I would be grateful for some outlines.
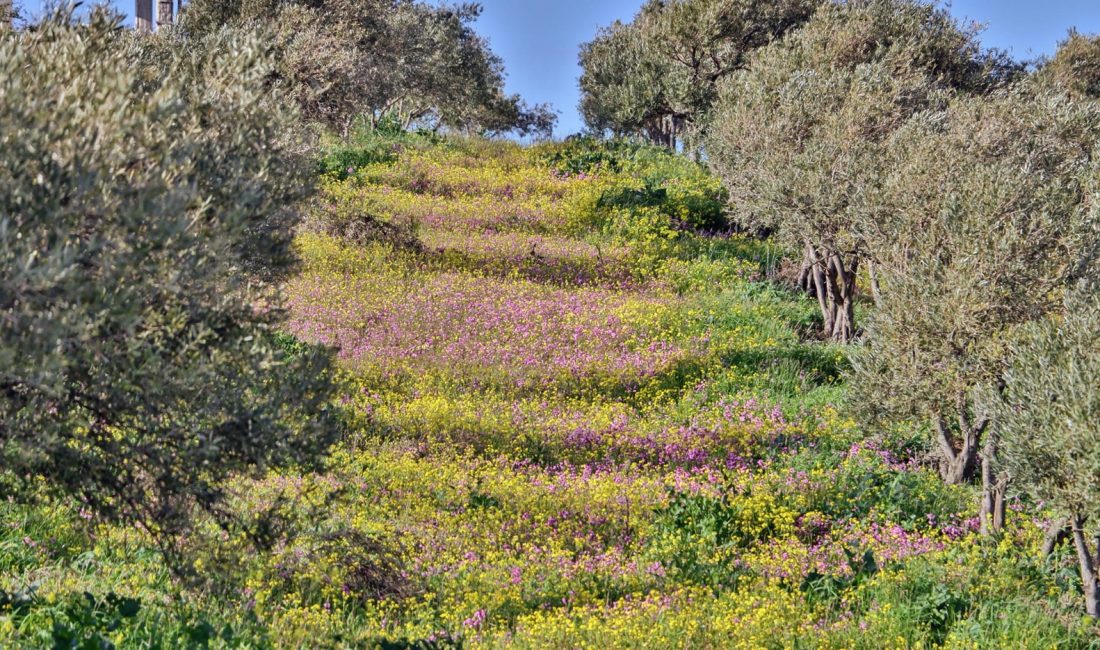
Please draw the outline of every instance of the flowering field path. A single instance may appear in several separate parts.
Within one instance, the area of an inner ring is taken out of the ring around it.
[[[979,537],[975,487],[943,485],[924,433],[911,427],[860,426],[846,416],[846,349],[814,339],[821,326],[818,307],[784,280],[791,263],[772,243],[730,232],[738,217],[719,183],[694,161],[655,147],[586,140],[532,146],[412,134],[364,135],[331,146],[319,194],[293,241],[302,262],[286,280],[286,323],[274,340],[294,357],[319,344],[332,349],[337,399],[324,402],[340,438],[318,462],[227,480],[224,507],[232,526],[205,515],[175,540],[179,572],[172,574],[143,531],[101,521],[72,501],[0,502],[0,649],[14,631],[36,647],[154,648],[615,649],[1096,648],[1094,626],[1081,620],[1069,549],[1052,562],[1027,550],[1040,548],[1045,523],[1014,511],[1002,537]]]
[[[805,635],[842,640],[859,636],[851,603],[809,600],[802,590],[808,581],[836,590],[890,564],[940,551],[967,531],[963,495],[941,486],[933,475],[866,442],[833,406],[843,359],[838,349],[803,339],[813,328],[813,305],[763,279],[776,257],[767,244],[734,235],[703,235],[690,226],[722,199],[717,184],[694,164],[667,154],[642,153],[618,163],[571,170],[568,145],[522,147],[473,141],[445,146],[407,148],[393,159],[346,170],[325,182],[325,224],[298,237],[305,268],[291,285],[291,331],[302,340],[336,346],[351,387],[345,401],[358,418],[354,443],[338,454],[324,482],[301,488],[320,491],[330,525],[398,541],[402,578],[365,603],[339,571],[317,587],[328,609],[307,612],[286,601],[270,603],[284,633],[306,639],[317,627],[347,629],[347,614],[376,637],[478,647],[782,647]],[[405,232],[392,240],[348,237],[376,219]],[[883,506],[895,489],[917,491],[927,501],[913,511]]]

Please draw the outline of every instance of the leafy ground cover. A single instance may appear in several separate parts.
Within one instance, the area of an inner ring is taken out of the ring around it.
[[[1048,563],[1038,556],[1039,522],[1013,516],[1003,538],[980,541],[972,489],[941,484],[915,434],[861,431],[843,412],[844,349],[808,338],[817,327],[814,304],[766,279],[780,261],[773,246],[718,228],[724,197],[716,181],[685,158],[647,148],[574,142],[525,148],[507,143],[404,137],[397,142],[336,152],[325,161],[325,190],[313,221],[296,239],[303,266],[289,284],[289,332],[295,339],[338,347],[348,431],[323,466],[233,483],[231,507],[256,521],[249,534],[210,525],[182,542],[186,575],[172,576],[140,532],[100,525],[77,507],[0,505],[0,638],[13,646],[88,647],[745,648],[1096,647],[1096,630],[1076,615],[1079,586],[1064,553]]]

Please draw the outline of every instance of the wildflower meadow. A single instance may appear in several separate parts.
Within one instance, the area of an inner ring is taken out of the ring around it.
[[[1063,605],[1077,597],[1070,583],[1031,551],[1044,521],[1014,517],[999,544],[980,541],[973,489],[943,484],[918,443],[901,430],[871,436],[843,412],[845,353],[838,345],[814,340],[815,304],[770,280],[785,261],[776,248],[746,235],[688,227],[724,196],[700,166],[677,155],[642,146],[617,154],[617,163],[570,173],[567,163],[598,144],[523,145],[451,138],[399,144],[390,160],[327,173],[317,209],[343,224],[366,217],[408,231],[403,237],[362,242],[307,223],[293,242],[303,262],[289,283],[285,345],[321,344],[338,350],[337,377],[346,432],[323,464],[233,480],[226,507],[267,527],[274,543],[267,552],[250,551],[250,539],[209,522],[181,541],[190,574],[184,591],[133,530],[99,525],[62,501],[45,510],[5,504],[1,557],[5,578],[0,624],[8,638],[43,640],[69,634],[87,647],[201,647],[860,648],[1084,647],[1093,632]]]

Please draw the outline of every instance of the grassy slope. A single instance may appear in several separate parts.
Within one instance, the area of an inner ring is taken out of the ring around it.
[[[843,350],[806,340],[815,326],[813,305],[763,279],[777,253],[747,238],[689,235],[682,225],[709,226],[720,188],[689,161],[648,150],[554,146],[535,149],[476,141],[429,145],[412,140],[404,150],[379,142],[335,156],[314,227],[298,238],[304,269],[290,285],[291,331],[301,339],[339,345],[352,430],[320,472],[275,472],[265,481],[233,485],[239,512],[278,514],[280,541],[271,552],[252,554],[238,533],[202,529],[186,545],[200,582],[177,588],[138,533],[94,524],[63,503],[33,508],[0,504],[0,640],[0,645],[37,646],[73,638],[132,647],[222,646],[547,647],[1083,647],[1096,638],[1078,621],[1072,572],[1034,559],[1035,525],[1019,520],[1001,543],[977,544],[973,532],[973,493],[943,486],[921,462],[924,450],[902,435],[860,432],[836,407],[842,396]],[[341,240],[331,233],[361,233],[366,213],[400,228],[415,223],[418,248]]]

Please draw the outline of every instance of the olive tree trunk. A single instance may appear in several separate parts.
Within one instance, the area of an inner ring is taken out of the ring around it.
[[[982,492],[982,500],[980,513],[981,535],[986,536],[999,532],[1003,529],[1005,518],[1005,499],[1008,483],[1008,477],[1002,474],[997,476],[995,465],[996,461],[997,441],[995,435],[987,435],[986,445],[981,454]]]
[[[870,287],[871,287],[872,297],[875,304],[877,307],[881,302],[881,292],[880,283],[876,267],[873,260],[867,263]]]
[[[1072,532],[1078,556],[1080,573],[1082,581],[1087,613],[1094,617],[1100,617],[1100,578],[1097,574],[1097,568],[1100,563],[1100,535],[1091,542],[1097,547],[1095,551],[1090,547],[1090,540],[1086,536],[1084,529],[1086,519],[1076,514],[1073,518],[1073,528]]]
[[[0,0],[0,29],[12,27],[14,16],[14,7],[13,0]]]
[[[941,468],[941,476],[946,484],[953,485],[967,482],[973,478],[978,466],[979,452],[984,434],[990,423],[988,417],[981,417],[974,421],[969,415],[969,409],[965,395],[960,394],[957,401],[958,430],[956,434],[952,433],[945,417],[939,414],[934,420],[939,444],[944,458]]]
[[[1050,522],[1045,532],[1042,550],[1042,554],[1045,558],[1051,556],[1057,546],[1067,541],[1071,534],[1071,518],[1067,517],[1061,517]]]
[[[676,151],[680,142],[681,128],[685,119],[672,114],[666,114],[649,120],[644,127],[646,135],[650,142]]]
[[[135,5],[135,27],[138,32],[153,32],[153,0],[136,0]]]
[[[818,302],[823,318],[823,332],[826,337],[838,343],[847,343],[853,340],[855,333],[855,318],[854,311],[859,259],[853,255],[847,263],[841,252],[825,247],[820,250],[807,240],[805,244],[804,270],[800,275],[800,280],[807,282]]]

